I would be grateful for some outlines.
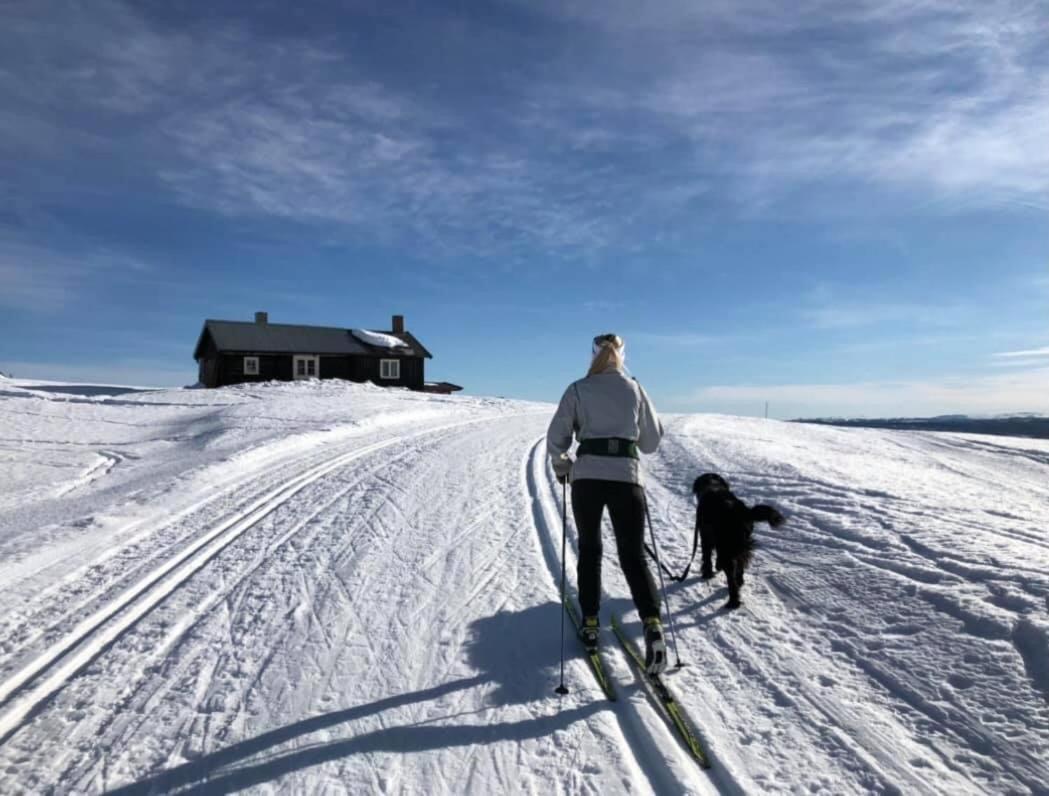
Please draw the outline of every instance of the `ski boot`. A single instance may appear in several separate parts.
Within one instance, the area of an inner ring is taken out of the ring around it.
[[[585,648],[590,652],[596,651],[598,646],[600,627],[598,616],[588,616],[584,618],[582,626],[579,631],[579,636]]]
[[[667,652],[661,623],[659,617],[650,617],[644,620],[644,637],[646,648],[645,665],[646,671],[650,674],[661,674],[667,667]]]

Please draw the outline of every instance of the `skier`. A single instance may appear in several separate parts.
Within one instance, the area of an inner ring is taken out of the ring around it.
[[[561,483],[571,480],[573,513],[579,535],[577,578],[581,610],[584,618],[580,636],[588,649],[597,649],[599,630],[600,575],[602,550],[601,525],[603,511],[607,505],[615,535],[620,564],[629,586],[636,609],[643,620],[647,670],[655,675],[666,669],[666,652],[656,587],[644,559],[645,499],[638,452],[653,453],[662,439],[663,427],[641,384],[625,374],[625,343],[618,335],[606,334],[594,337],[591,364],[587,376],[569,385],[548,428],[547,447],[555,474]],[[580,443],[575,462],[568,454],[574,432]]]

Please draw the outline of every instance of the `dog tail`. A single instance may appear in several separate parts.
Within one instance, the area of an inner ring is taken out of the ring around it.
[[[765,522],[774,528],[778,527],[785,522],[785,518],[779,511],[772,507],[767,505],[757,505],[750,509],[750,517],[752,521],[759,522]]]

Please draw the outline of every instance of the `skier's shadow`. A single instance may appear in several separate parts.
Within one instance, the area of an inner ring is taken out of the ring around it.
[[[240,742],[110,792],[116,794],[152,794],[191,790],[228,792],[256,786],[297,771],[358,754],[378,752],[410,753],[449,747],[479,745],[544,737],[607,708],[602,702],[590,700],[581,705],[560,709],[554,690],[558,679],[560,618],[563,613],[558,603],[549,603],[515,612],[503,611],[473,622],[466,648],[467,661],[478,673],[410,693],[391,695],[375,701],[307,718]],[[353,726],[345,727],[345,738],[313,744],[307,736],[318,731],[338,731],[339,726],[408,706],[439,702],[447,696],[471,689],[486,689],[482,707],[467,711],[441,710],[438,703],[428,710],[416,710],[404,724],[352,735]],[[491,724],[468,717],[494,708],[547,701],[522,720]],[[568,639],[567,654],[575,655],[574,640]]]

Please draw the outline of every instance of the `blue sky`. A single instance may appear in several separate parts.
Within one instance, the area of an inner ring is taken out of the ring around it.
[[[552,400],[585,370],[592,335],[613,330],[627,338],[629,364],[664,410],[760,414],[767,399],[775,417],[1049,411],[1049,49],[1043,45],[1049,10],[1045,3],[862,1],[742,2],[505,0],[487,3],[63,3],[35,0],[5,4],[0,55],[0,369],[18,376],[178,385],[195,380],[192,349],[204,318],[246,319],[267,309],[272,321],[386,328],[394,312],[436,353],[427,375],[463,383],[474,393]]]

